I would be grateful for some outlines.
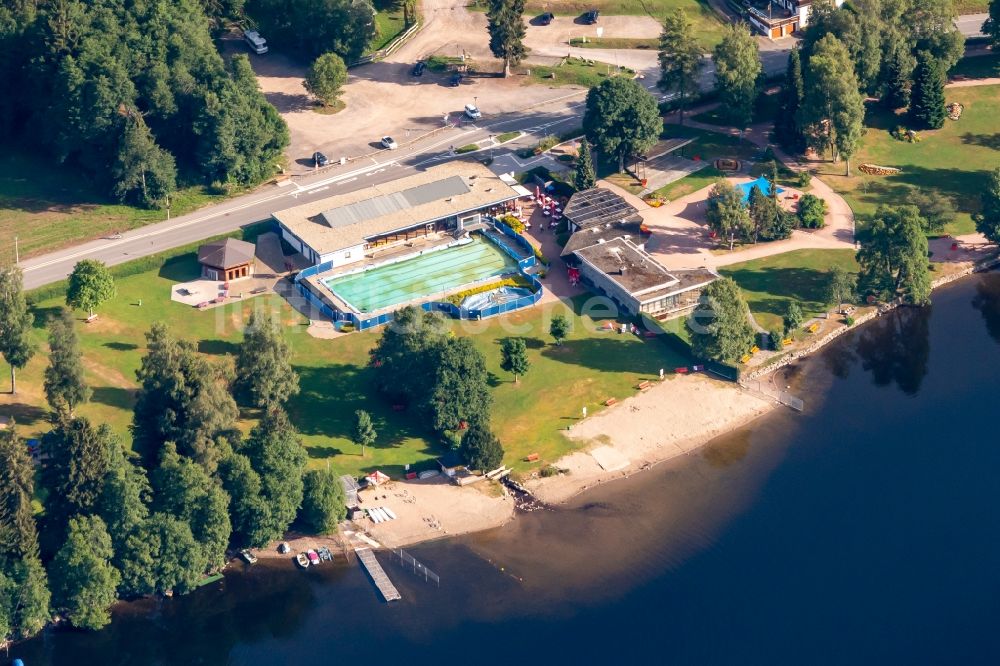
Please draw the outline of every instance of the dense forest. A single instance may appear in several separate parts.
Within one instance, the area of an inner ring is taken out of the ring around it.
[[[259,89],[246,55],[236,55],[227,66],[213,42],[212,28],[220,26],[224,17],[242,10],[241,1],[180,0],[15,0],[0,5],[0,78],[6,83],[6,94],[0,97],[0,142],[25,142],[24,147],[41,153],[55,165],[78,170],[90,176],[99,189],[120,200],[144,206],[163,206],[179,184],[204,184],[220,190],[259,183],[274,173],[288,138],[287,126]]]

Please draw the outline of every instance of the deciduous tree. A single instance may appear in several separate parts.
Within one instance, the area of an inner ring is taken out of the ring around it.
[[[234,386],[238,394],[246,398],[249,404],[259,408],[266,409],[283,406],[288,399],[299,392],[299,379],[291,364],[291,352],[279,323],[276,318],[261,310],[253,310],[250,315],[244,331],[244,337],[236,360],[236,379]]]
[[[220,463],[219,473],[224,489],[230,497],[230,516],[235,536],[234,540],[243,545],[254,547],[263,547],[274,537],[269,506],[262,493],[263,489],[260,476],[253,467],[249,457],[234,452]]]
[[[620,171],[624,171],[625,159],[640,154],[654,146],[663,130],[663,123],[654,99],[643,86],[634,79],[623,77],[614,77],[605,80],[588,92],[583,122],[584,131],[588,139],[601,154],[603,159],[617,157]]]
[[[0,352],[10,367],[11,377],[11,394],[16,394],[16,370],[24,367],[35,353],[35,346],[29,335],[34,318],[29,311],[23,291],[22,271],[16,266],[0,267]]]
[[[299,514],[299,519],[308,529],[317,534],[325,534],[335,531],[339,522],[346,517],[346,510],[344,492],[337,475],[329,470],[311,470],[304,476],[304,494],[302,507]]]
[[[864,104],[849,52],[842,42],[832,35],[827,35],[818,41],[809,60],[805,81],[805,93],[799,119],[805,129],[808,142],[818,149],[829,149],[835,163],[842,157],[846,160],[846,173],[850,176],[850,157],[858,150],[863,132]]]
[[[736,239],[745,237],[750,233],[753,224],[747,207],[744,203],[741,191],[731,185],[728,181],[720,179],[712,189],[709,198],[706,215],[707,220],[710,226],[716,234],[728,240],[731,251],[734,247]]]
[[[869,224],[859,236],[861,247],[856,255],[861,268],[858,280],[861,296],[873,295],[884,300],[890,300],[900,295],[908,302],[920,305],[929,303],[931,290],[929,271],[928,248],[923,222],[915,206],[900,206],[893,208],[881,205]]]
[[[527,356],[527,350],[525,342],[522,338],[505,338],[501,344],[501,360],[500,367],[505,371],[513,374],[515,383],[517,383],[519,375],[524,375],[530,367],[530,363]]]
[[[973,216],[977,230],[993,243],[1000,243],[1000,167],[989,173],[988,181],[981,195],[981,210]]]
[[[698,358],[708,359],[725,363],[735,363],[752,348],[756,336],[750,321],[749,309],[737,284],[731,278],[721,278],[716,280],[703,290],[697,306],[690,316],[687,323],[691,333],[692,353]]]
[[[114,297],[116,293],[113,276],[105,264],[99,261],[85,258],[76,264],[70,276],[66,294],[66,304],[70,307],[87,310],[92,317],[95,308]]]
[[[822,199],[814,195],[808,194],[803,194],[799,201],[798,216],[802,228],[815,229],[822,228],[825,224],[825,215],[827,211],[827,203]]]
[[[561,345],[563,340],[567,338],[570,331],[570,323],[567,317],[561,314],[557,314],[553,316],[550,325],[550,333],[557,345]]]
[[[429,363],[431,371],[427,378],[427,391],[422,400],[421,410],[426,416],[429,426],[436,432],[458,429],[462,422],[473,423],[489,421],[492,402],[484,356],[468,337],[446,339],[432,350],[432,357]]]
[[[826,301],[830,304],[835,304],[839,310],[845,302],[853,302],[856,297],[857,291],[857,280],[855,275],[847,271],[839,265],[835,265],[828,271],[827,280],[827,292]]]
[[[789,301],[786,306],[785,314],[783,316],[784,333],[787,335],[801,327],[804,320],[804,315],[798,303],[794,301]]]
[[[72,417],[76,407],[89,399],[91,392],[85,381],[81,354],[79,349],[77,336],[72,316],[68,309],[62,308],[58,315],[49,319],[49,364],[44,373],[44,388],[47,400],[51,409],[62,418]]]
[[[116,592],[121,576],[111,563],[113,552],[112,544],[103,521],[98,516],[77,516],[70,519],[66,540],[54,559],[51,567],[54,604],[75,627],[96,630],[110,623],[110,607],[116,599]]]
[[[132,429],[135,448],[143,456],[144,464],[150,469],[158,463],[160,451],[166,442],[174,442],[178,451],[197,460],[210,472],[214,471],[219,460],[224,457],[238,433],[235,424],[238,412],[229,388],[216,368],[195,353],[190,343],[173,339],[164,324],[156,322],[146,336],[148,350],[136,374],[140,384],[133,415]]]
[[[252,430],[242,450],[250,460],[261,481],[261,494],[269,508],[269,522],[261,524],[261,535],[267,533],[270,540],[281,537],[295,518],[302,502],[303,492],[303,477],[307,456],[298,434],[283,410],[276,409],[268,412]]]
[[[372,422],[370,415],[365,410],[357,410],[355,413],[355,420],[352,441],[362,447],[362,457],[364,457],[366,447],[374,444],[377,438],[377,433]]]
[[[322,102],[326,106],[330,106],[336,103],[348,78],[347,68],[342,58],[335,53],[325,53],[314,60],[308,71],[303,84],[307,91]]]
[[[501,465],[503,459],[504,451],[499,439],[494,435],[487,424],[477,423],[471,426],[463,436],[459,451],[460,455],[465,461],[468,468],[475,470],[481,470],[485,472],[492,471]]]
[[[79,417],[59,423],[43,437],[42,447],[49,458],[43,473],[43,480],[48,493],[46,508],[48,517],[61,527],[74,515],[87,515],[96,511],[99,499],[104,488],[105,476],[109,470],[114,448],[122,446],[108,424],[102,424],[95,429],[87,418]]]
[[[664,20],[662,32],[660,36],[658,57],[660,72],[658,86],[662,91],[676,93],[679,122],[683,125],[685,111],[690,97],[699,93],[698,77],[705,64],[702,51],[696,39],[692,25],[686,14],[681,11],[674,11],[667,14]]]
[[[757,96],[758,77],[762,69],[756,40],[746,24],[740,23],[727,26],[723,39],[716,47],[713,56],[716,68],[716,82],[723,108],[730,121],[740,129],[748,127],[752,121],[754,100]]]
[[[940,233],[944,228],[955,220],[955,207],[948,197],[933,190],[915,187],[908,192],[906,201],[909,205],[916,206],[920,213],[920,217],[924,220],[926,233],[931,234]]]
[[[988,9],[988,17],[982,27],[982,32],[989,36],[994,49],[1000,48],[1000,0],[991,0]]]

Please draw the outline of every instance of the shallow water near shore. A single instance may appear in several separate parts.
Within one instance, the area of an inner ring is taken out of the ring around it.
[[[505,528],[413,548],[409,552],[441,577],[439,588],[380,553],[380,560],[404,599],[386,606],[355,561],[298,572],[286,561],[229,574],[224,583],[178,599],[130,604],[117,611],[113,625],[96,634],[54,629],[10,652],[30,666],[47,664],[292,664],[403,659],[418,664],[468,659],[477,663],[595,663],[599,660],[643,659],[658,663],[997,663],[1000,659],[1000,523],[995,516],[1000,500],[1000,438],[996,433],[997,397],[1000,393],[1000,274],[973,277],[935,292],[933,308],[898,310],[839,340],[806,363],[787,370],[776,379],[806,400],[805,414],[780,410],[685,457],[589,491],[564,507],[522,515]]]

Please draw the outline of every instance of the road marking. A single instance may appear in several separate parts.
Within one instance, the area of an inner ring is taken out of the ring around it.
[[[303,193],[308,194],[312,194],[329,189],[329,186],[324,186],[306,191]]]
[[[341,185],[352,182],[356,181],[359,179],[357,177],[354,177],[335,183],[335,185]]]

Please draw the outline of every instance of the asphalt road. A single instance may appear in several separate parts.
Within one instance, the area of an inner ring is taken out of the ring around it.
[[[955,23],[959,30],[966,38],[983,36],[981,29],[983,24],[989,16],[985,13],[979,14],[963,15],[956,18]]]
[[[534,144],[541,137],[571,129],[580,120],[582,92],[573,100],[563,100],[554,111],[541,109],[507,117],[483,119],[474,124],[463,122],[394,151],[389,151],[288,181],[283,186],[267,185],[252,193],[166,221],[145,226],[126,233],[119,239],[98,239],[22,261],[25,289],[32,289],[67,278],[77,261],[87,258],[114,265],[189,244],[269,219],[272,212],[315,200],[368,187],[403,177],[434,162],[456,158],[451,153],[451,147],[474,143],[489,146],[491,135],[516,130],[527,132],[522,138],[496,149],[498,156],[521,145]]]

